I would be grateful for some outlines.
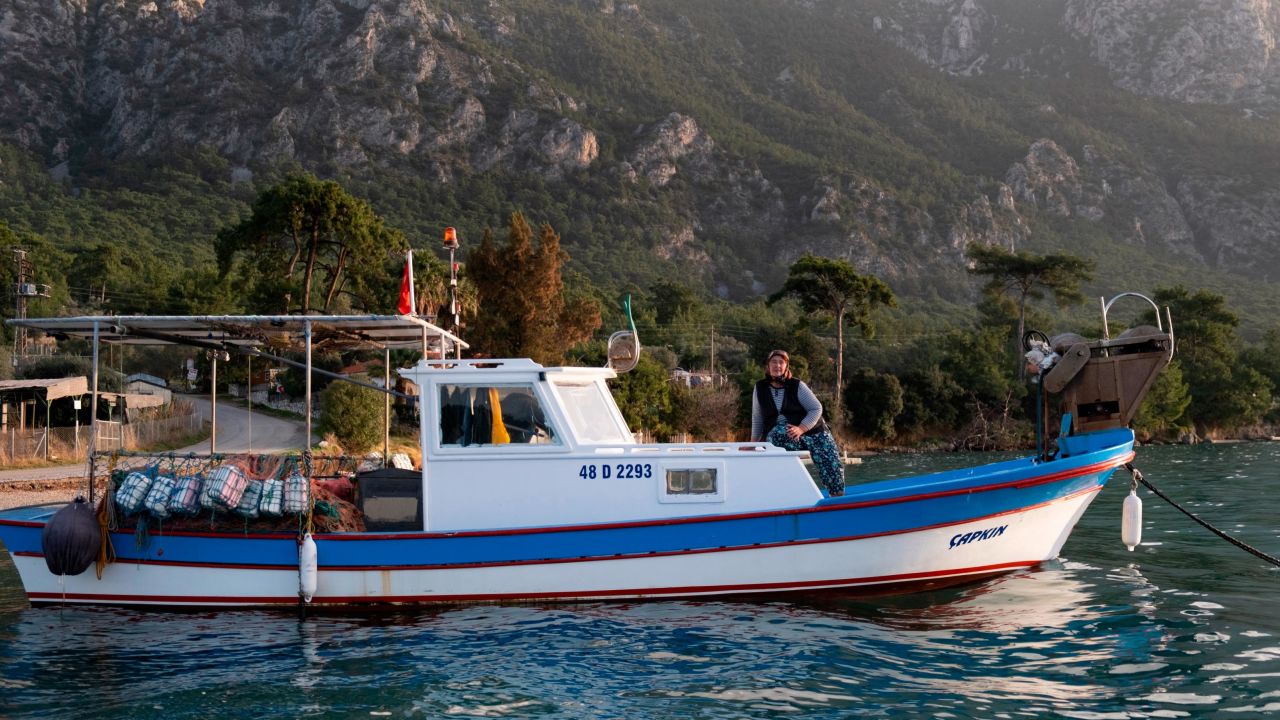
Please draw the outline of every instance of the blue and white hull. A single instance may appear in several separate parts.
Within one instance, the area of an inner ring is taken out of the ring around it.
[[[313,606],[636,599],[834,590],[875,593],[929,587],[1033,566],[1057,556],[1075,524],[1114,471],[1132,459],[1132,432],[1120,428],[1071,437],[1072,456],[1043,461],[1027,458],[937,474],[852,485],[845,496],[774,509],[533,526],[412,532],[317,534],[319,573]],[[41,531],[56,508],[29,508],[0,512],[0,539],[11,553],[31,602],[174,606],[285,606],[299,603],[298,543],[294,534],[155,532],[144,549],[138,549],[132,532],[111,534],[117,559],[105,567],[100,580],[94,570],[61,579],[48,571],[41,547]]]

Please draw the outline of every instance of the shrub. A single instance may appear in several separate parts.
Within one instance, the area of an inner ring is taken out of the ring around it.
[[[887,440],[896,436],[894,421],[903,409],[903,389],[897,378],[891,374],[879,373],[868,367],[863,367],[852,373],[845,389],[845,403],[848,428],[860,435]]]
[[[353,453],[364,453],[375,447],[383,439],[382,428],[384,420],[384,402],[381,392],[346,382],[334,382],[323,393],[323,413],[319,423],[320,432],[333,434],[344,448]]]

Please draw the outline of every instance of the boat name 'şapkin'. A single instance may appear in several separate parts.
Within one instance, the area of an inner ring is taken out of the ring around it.
[[[963,534],[957,534],[950,539],[949,549],[970,543],[984,540],[1002,535],[1008,526],[1004,525],[995,527]]]

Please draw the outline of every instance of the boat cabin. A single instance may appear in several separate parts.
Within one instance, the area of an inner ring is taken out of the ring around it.
[[[450,531],[610,522],[756,511],[811,504],[823,498],[798,455],[763,443],[640,444],[635,441],[605,382],[616,375],[611,368],[546,367],[527,359],[425,360],[399,374],[419,386],[421,397],[422,501],[424,530]]]

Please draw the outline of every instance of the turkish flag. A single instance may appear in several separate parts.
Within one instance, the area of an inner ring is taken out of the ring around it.
[[[398,306],[398,312],[402,315],[415,315],[412,258],[411,252],[406,259],[405,268],[400,291]]]

